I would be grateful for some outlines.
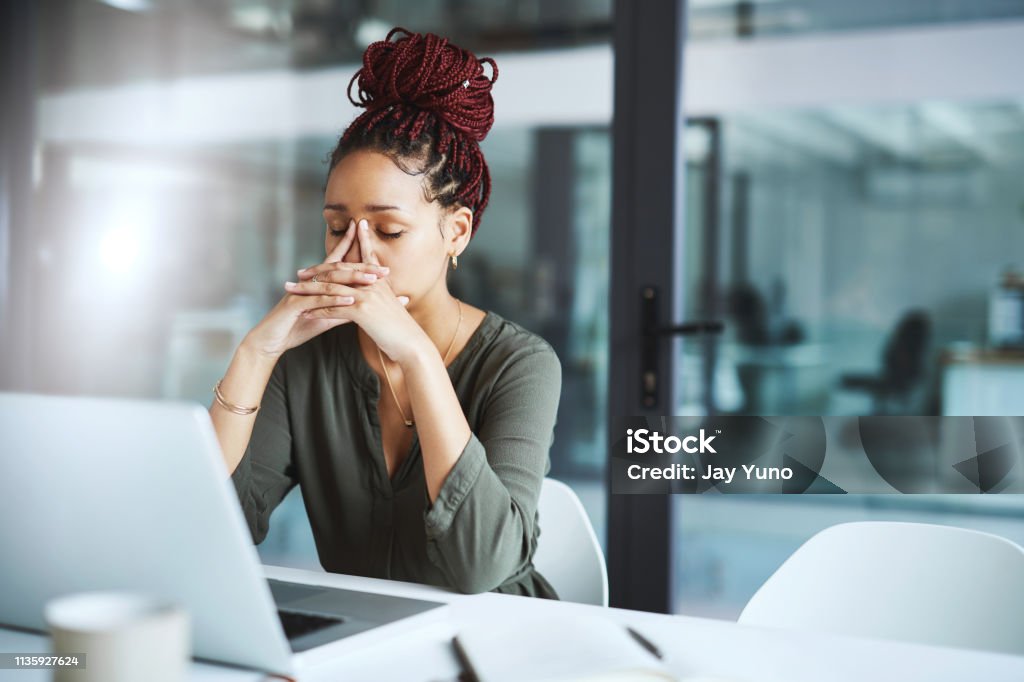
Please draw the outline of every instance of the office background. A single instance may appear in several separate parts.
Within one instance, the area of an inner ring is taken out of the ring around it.
[[[495,181],[484,224],[451,279],[456,295],[535,330],[554,345],[563,363],[564,387],[550,473],[578,491],[609,553],[604,465],[609,390],[610,267],[612,226],[614,16],[612,0],[521,1],[115,0],[5,2],[0,226],[3,390],[195,400],[205,404],[241,338],[277,300],[295,269],[323,260],[322,192],[326,154],[355,112],[343,93],[364,46],[394,25],[439,33],[499,63],[495,127],[483,146]],[[724,336],[681,342],[674,363],[675,413],[1024,415],[1024,362],[1019,301],[1024,300],[1024,131],[1024,2],[1011,0],[795,1],[689,0],[686,17],[684,111],[678,134],[686,160],[679,294],[687,317],[725,319]],[[916,520],[990,530],[1024,545],[1024,503],[1012,496],[686,496],[671,502],[671,611],[733,618],[761,583],[799,544],[827,525],[857,519]],[[298,489],[275,512],[271,534],[258,550],[267,563],[308,567],[318,562]]]

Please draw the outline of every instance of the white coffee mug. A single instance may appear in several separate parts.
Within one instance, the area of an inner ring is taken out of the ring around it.
[[[84,668],[55,667],[54,682],[185,682],[190,668],[191,650],[190,622],[187,612],[173,602],[137,593],[122,591],[98,591],[66,595],[49,601],[44,608],[44,617],[53,639],[53,653],[57,655],[86,654]]]

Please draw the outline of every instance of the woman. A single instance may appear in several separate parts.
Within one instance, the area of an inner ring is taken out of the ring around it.
[[[478,145],[493,124],[492,85],[499,73],[492,59],[480,59],[438,37],[394,29],[385,40],[370,45],[348,91],[352,102],[367,109],[344,132],[331,156],[325,196],[326,261],[299,272],[297,283],[286,282],[284,298],[246,335],[218,386],[209,412],[256,544],[266,537],[270,513],[293,486],[300,484],[322,565],[328,571],[433,584],[470,593],[488,591],[557,598],[551,586],[531,565],[537,539],[536,507],[542,480],[550,467],[548,456],[560,391],[561,364],[544,340],[511,322],[457,300],[448,292],[447,277],[479,226],[490,192],[489,172]],[[358,100],[350,91],[358,81]]]

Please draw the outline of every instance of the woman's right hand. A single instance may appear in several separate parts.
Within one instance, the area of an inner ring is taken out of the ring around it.
[[[287,293],[247,335],[243,343],[261,355],[276,358],[291,349],[332,328],[348,322],[348,320],[309,317],[302,315],[305,311],[323,307],[351,305],[354,300],[351,295],[355,287],[371,283],[388,274],[389,268],[370,263],[345,263],[341,262],[351,246],[357,231],[355,225],[351,223],[344,236],[323,262],[334,263],[336,270],[331,276],[333,295],[307,295]]]

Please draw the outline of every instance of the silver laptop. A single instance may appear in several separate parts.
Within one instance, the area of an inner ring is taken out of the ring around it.
[[[223,460],[207,409],[196,403],[144,401],[0,393],[0,624],[45,632],[43,604],[57,595],[96,589],[134,589],[180,601],[191,613],[194,657],[289,675],[369,643],[447,616],[446,604],[266,579]]]

